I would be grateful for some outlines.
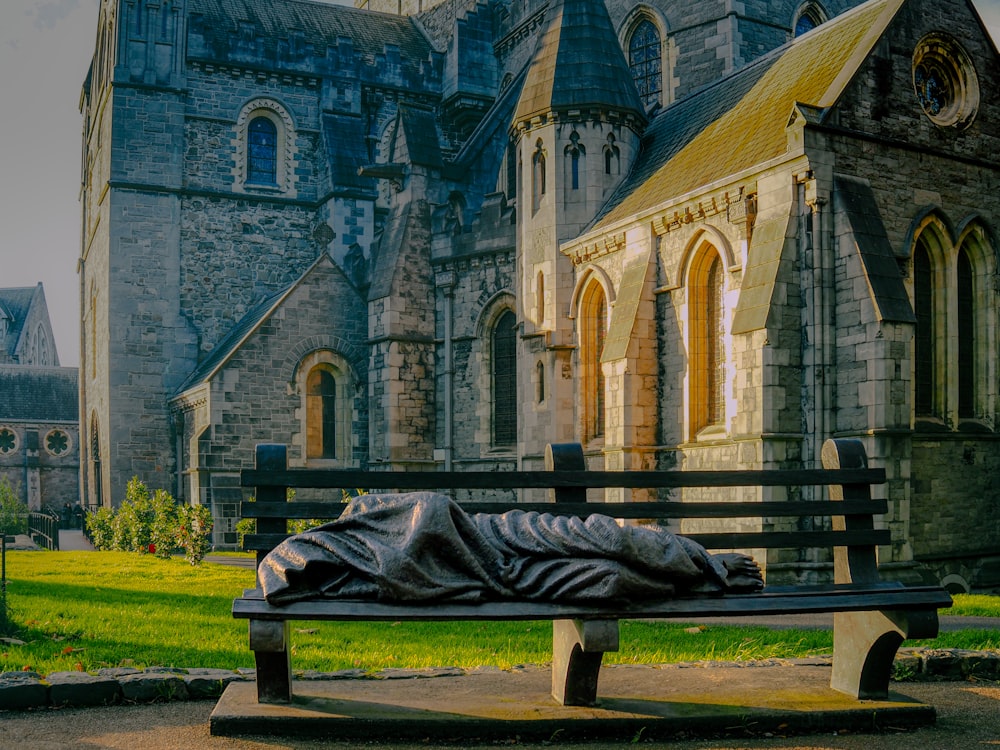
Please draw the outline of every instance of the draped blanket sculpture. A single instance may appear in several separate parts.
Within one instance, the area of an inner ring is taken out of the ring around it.
[[[257,573],[267,602],[278,605],[314,597],[426,602],[443,600],[471,602],[504,599],[580,602],[666,598],[682,592],[703,593],[762,588],[758,565],[744,555],[712,555],[696,543],[655,526],[621,526],[609,516],[592,515],[585,519],[514,510],[501,514],[469,514],[447,496],[424,492],[416,493],[360,496],[352,501],[337,520],[286,539],[264,558]]]

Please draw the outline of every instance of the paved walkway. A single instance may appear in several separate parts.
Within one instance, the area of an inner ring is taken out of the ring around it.
[[[92,551],[96,550],[81,530],[59,530],[59,547],[60,551]]]
[[[415,741],[387,742],[379,740],[379,726],[371,726],[365,741],[339,739],[334,732],[321,739],[291,739],[277,735],[236,738],[212,736],[208,727],[215,701],[55,710],[4,714],[0,720],[0,749],[62,750],[66,748],[124,750],[151,748],[159,750],[344,750],[361,746],[414,750],[440,744],[474,750],[498,747],[498,742],[481,739],[475,732],[422,737]],[[905,731],[888,725],[878,732],[848,731],[833,723],[814,734],[788,738],[781,729],[763,734],[746,713],[719,726],[736,734],[727,739],[664,738],[632,729],[618,737],[581,744],[570,743],[558,730],[544,740],[531,742],[512,736],[504,744],[527,750],[556,747],[579,747],[585,750],[607,750],[635,745],[668,750],[882,750],[973,750],[1000,747],[1000,685],[995,683],[939,682],[897,684],[893,688],[907,697],[935,708],[938,720],[932,725]],[[788,688],[788,679],[803,667],[742,668],[733,674],[749,696],[765,686]],[[684,681],[699,680],[715,670],[685,670]],[[636,666],[633,671],[640,684],[653,670]],[[387,682],[381,690],[390,697],[395,687]],[[493,699],[501,704],[510,696],[498,695]],[[625,671],[622,676],[630,683],[633,673]]]

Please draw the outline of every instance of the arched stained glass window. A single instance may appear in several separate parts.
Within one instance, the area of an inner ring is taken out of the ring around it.
[[[581,332],[582,400],[583,423],[582,428],[585,440],[589,441],[603,436],[605,432],[605,380],[601,360],[606,340],[608,327],[607,322],[608,313],[607,298],[602,286],[595,281],[587,289],[581,301]]]
[[[823,9],[817,3],[807,3],[799,9],[794,19],[793,26],[793,35],[797,37],[802,35],[822,24],[826,20],[827,16]]]
[[[707,276],[706,349],[705,375],[707,379],[707,420],[709,424],[720,424],[724,423],[725,409],[724,386],[725,380],[724,323],[724,309],[722,267],[721,259],[717,255],[712,263]]]
[[[515,445],[517,438],[517,394],[516,371],[516,319],[513,312],[506,310],[497,319],[492,332],[492,352],[493,444],[499,446]]]
[[[260,116],[255,118],[249,123],[247,133],[247,183],[263,185],[277,185],[277,150],[278,136],[275,124],[268,117]]]
[[[642,20],[635,28],[629,39],[628,54],[630,71],[641,99],[646,106],[660,102],[662,87],[661,37],[656,27],[650,20]]]
[[[932,416],[935,412],[934,404],[935,374],[935,354],[933,281],[931,264],[928,252],[922,241],[918,243],[914,252],[913,263],[914,309],[916,320],[914,347],[915,412],[917,416]]]
[[[692,439],[696,439],[701,431],[709,427],[717,428],[725,425],[725,401],[726,367],[725,344],[724,268],[720,255],[713,247],[705,247],[690,269],[689,335],[690,361],[690,430]]]
[[[958,253],[957,272],[958,355],[958,415],[960,419],[976,418],[976,412],[976,303],[973,265],[965,248]]]

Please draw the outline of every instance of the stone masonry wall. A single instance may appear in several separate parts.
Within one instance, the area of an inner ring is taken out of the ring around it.
[[[868,285],[855,261],[841,255],[838,262],[838,427],[842,432],[891,431],[870,447],[873,463],[886,466],[889,477],[890,517],[886,520],[894,534],[894,549],[885,551],[884,560],[907,560],[910,554],[934,570],[941,553],[996,549],[998,540],[993,526],[976,520],[994,517],[1000,510],[1000,495],[988,481],[1000,459],[1000,445],[991,433],[958,432],[946,419],[943,432],[925,432],[920,424],[905,444],[888,440],[892,430],[912,429],[912,325],[875,326]],[[915,223],[931,208],[951,227],[1000,215],[1000,200],[982,186],[996,181],[995,155],[1000,147],[1000,105],[986,75],[980,76],[980,110],[974,122],[962,132],[936,126],[923,113],[912,86],[912,51],[922,36],[935,30],[955,34],[974,27],[967,3],[948,0],[907,3],[894,25],[893,45],[880,45],[842,98],[841,126],[871,133],[864,145],[845,135],[829,139],[839,173],[865,178],[871,184],[893,253],[897,257],[908,292],[912,295],[910,261]],[[965,34],[958,39],[973,60],[987,59],[987,40],[976,34]],[[987,394],[999,393],[994,369],[992,379],[979,385]],[[995,327],[998,312],[994,295],[989,327]],[[995,409],[982,416],[987,424],[995,423]],[[895,144],[905,140],[913,146],[904,150]]]

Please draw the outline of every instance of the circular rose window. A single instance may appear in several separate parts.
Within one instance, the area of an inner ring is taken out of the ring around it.
[[[961,45],[945,35],[935,34],[923,38],[917,45],[913,58],[913,86],[919,102],[926,116],[935,124],[941,127],[964,128],[972,122],[978,109],[979,99],[978,80],[970,58]]]
[[[48,453],[54,456],[59,456],[69,452],[72,446],[70,435],[65,431],[58,429],[54,429],[47,434],[45,440],[45,447]]]
[[[5,427],[0,427],[0,455],[11,454],[17,450],[18,446],[18,441],[17,434],[11,428]]]

